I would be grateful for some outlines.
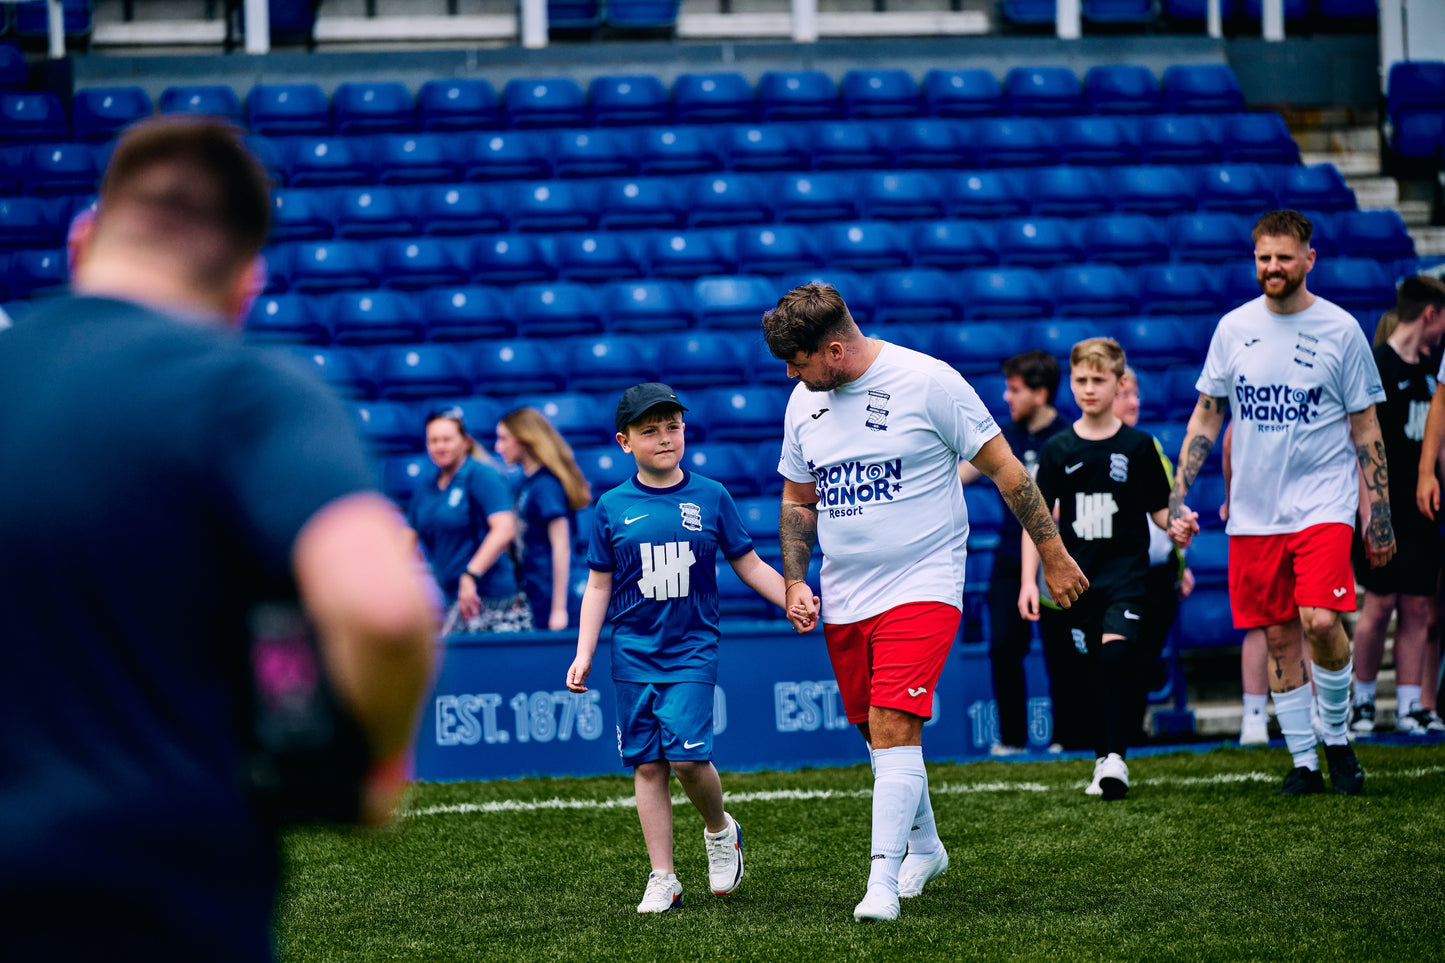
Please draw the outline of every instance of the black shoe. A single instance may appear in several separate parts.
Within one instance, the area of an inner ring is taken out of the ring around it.
[[[1324,749],[1332,787],[1335,792],[1340,794],[1359,795],[1363,792],[1364,773],[1351,746],[1347,744],[1338,746],[1325,745]]]
[[[1297,766],[1287,774],[1282,785],[1277,794],[1283,796],[1300,796],[1323,793],[1325,789],[1323,778],[1319,771],[1302,766]]]

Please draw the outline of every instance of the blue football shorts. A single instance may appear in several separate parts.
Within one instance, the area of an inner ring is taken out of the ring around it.
[[[618,723],[617,728],[619,753],[624,764],[630,767],[661,759],[673,761],[710,761],[712,756],[714,684],[701,682],[651,683],[615,682]]]

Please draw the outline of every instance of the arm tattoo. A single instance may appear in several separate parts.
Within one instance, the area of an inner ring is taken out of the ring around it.
[[[1212,439],[1200,434],[1194,434],[1187,438],[1181,463],[1176,470],[1174,485],[1169,501],[1169,517],[1171,521],[1182,516],[1185,496],[1202,467],[1213,445]],[[1201,399],[1202,406],[1205,399]]]
[[[1001,493],[1021,525],[1037,546],[1058,535],[1058,530],[1040,491],[1034,481],[1026,472],[1022,472],[1020,482],[1012,488],[1001,488]]]
[[[1198,403],[1203,410],[1209,412],[1218,411],[1222,413],[1225,409],[1226,405],[1226,398],[1221,396],[1215,396],[1201,395],[1200,399]]]
[[[1370,545],[1378,549],[1390,544],[1394,541],[1394,537],[1389,503],[1385,501],[1371,502],[1371,516],[1369,526],[1365,538]]]
[[[818,515],[816,505],[783,501],[780,514],[780,538],[784,578],[788,580],[805,579],[816,539],[817,519]]]
[[[1357,459],[1366,489],[1371,495],[1371,504],[1388,501],[1388,469],[1383,441],[1379,437],[1357,446]]]

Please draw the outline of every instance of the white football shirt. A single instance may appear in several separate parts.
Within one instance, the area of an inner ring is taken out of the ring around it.
[[[1291,534],[1317,524],[1336,522],[1353,525],[1358,504],[1358,471],[1348,416],[1384,399],[1384,391],[1371,351],[1357,320],[1338,306],[1318,296],[1309,308],[1289,316],[1271,313],[1261,296],[1224,315],[1215,331],[1196,388],[1203,394],[1227,398],[1233,420],[1229,535]]]
[[[956,468],[960,458],[970,459],[1000,430],[973,388],[949,365],[916,351],[887,343],[860,379],[828,392],[815,392],[797,384],[787,406],[779,472],[791,481],[815,484],[818,496],[818,544],[823,553],[821,594],[823,621],[831,625],[857,622],[909,602],[935,601],[961,608],[968,530],[967,510]]]

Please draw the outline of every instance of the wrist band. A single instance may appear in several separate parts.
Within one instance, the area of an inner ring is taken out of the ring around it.
[[[800,579],[786,580],[785,578],[785,592],[790,590],[794,586],[798,584],[805,584],[806,579]]]

